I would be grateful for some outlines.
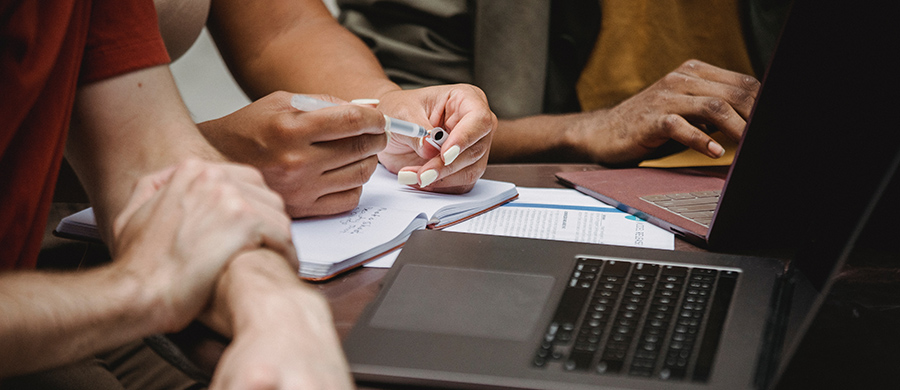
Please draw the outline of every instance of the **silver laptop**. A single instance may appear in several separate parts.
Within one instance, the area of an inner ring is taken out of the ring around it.
[[[359,382],[460,388],[579,389],[710,388],[731,389],[771,387],[782,372],[842,266],[881,195],[900,165],[900,144],[896,135],[886,134],[868,150],[848,150],[869,163],[851,183],[829,183],[829,172],[848,169],[822,161],[808,169],[809,182],[826,189],[843,188],[842,203],[808,202],[819,212],[794,216],[785,211],[779,223],[791,225],[796,233],[792,240],[784,240],[773,257],[713,253],[678,252],[433,231],[415,232],[387,276],[379,296],[369,305],[343,344],[354,375]],[[796,3],[790,20],[807,28],[838,13],[850,20],[872,10],[861,4],[845,10],[840,5]],[[816,30],[804,30],[825,39],[835,37]],[[820,50],[834,42],[824,39],[816,44]],[[872,112],[847,113],[870,119]],[[848,23],[833,26],[844,33]]]
[[[899,150],[855,221],[837,235],[822,231],[825,237],[841,240],[838,245],[803,244],[792,260],[700,252],[681,252],[435,231],[416,231],[387,275],[380,295],[369,305],[345,341],[344,348],[356,379],[360,382],[454,388],[573,389],[618,388],[627,389],[672,388],[750,389],[770,387],[785,367],[859,236],[878,200],[900,164]]]

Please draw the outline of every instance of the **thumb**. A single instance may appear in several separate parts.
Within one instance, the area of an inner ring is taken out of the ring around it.
[[[150,200],[171,178],[175,168],[174,166],[143,177],[137,182],[133,191],[125,207],[116,218],[113,227],[113,231],[114,237],[118,237],[125,226],[137,210]]]

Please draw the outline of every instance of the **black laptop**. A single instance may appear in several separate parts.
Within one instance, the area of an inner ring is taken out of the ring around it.
[[[877,2],[838,4],[831,2],[800,1],[795,4],[763,81],[762,87],[734,161],[728,171],[710,175],[709,169],[663,169],[641,168],[562,173],[557,175],[563,183],[664,228],[695,244],[718,251],[778,255],[794,247],[795,240],[807,238],[795,222],[812,218],[829,219],[829,209],[858,206],[850,204],[853,192],[874,182],[867,167],[881,164],[892,155],[900,137],[893,114],[900,103],[897,94],[898,81],[900,33],[893,15]]]
[[[776,237],[764,229],[721,238],[726,242],[772,255],[679,252],[434,231],[415,232],[387,276],[378,298],[367,308],[343,344],[354,375],[361,382],[459,388],[578,389],[707,388],[730,389],[772,387],[818,308],[835,275],[853,248],[874,207],[900,165],[900,133],[888,126],[888,104],[862,94],[846,95],[855,82],[860,90],[889,90],[871,83],[889,77],[870,72],[887,70],[869,63],[871,56],[853,61],[842,56],[868,55],[873,41],[859,41],[887,20],[874,5],[840,5],[798,1],[792,12],[739,153],[765,145],[772,154],[801,153],[812,147],[819,158],[784,183],[803,188],[783,193],[787,201],[802,201],[797,196],[820,192],[818,197],[803,199],[799,208],[783,207],[773,200],[758,201],[733,197],[732,188],[758,185],[784,167],[745,171],[740,153],[713,223],[717,225],[725,210],[734,209],[728,219],[755,218],[754,214],[771,214],[776,218],[764,225],[790,235]],[[792,133],[818,133],[797,151],[797,144],[778,140],[796,138]],[[818,112],[829,120],[795,118],[783,105],[795,105],[800,116]],[[822,139],[844,136],[844,149]],[[808,56],[824,63],[810,64],[800,59]],[[814,81],[803,75],[804,71],[820,74]],[[883,46],[885,61],[894,56]],[[827,50],[837,50],[830,58],[822,54]],[[783,83],[792,84],[792,89],[776,88]],[[850,101],[870,103],[865,109]],[[810,89],[800,96],[793,88]],[[762,209],[776,206],[780,213]],[[846,105],[851,110],[833,113]],[[842,92],[827,96],[825,90]],[[863,159],[865,168],[853,163]],[[798,78],[810,83],[796,85]]]

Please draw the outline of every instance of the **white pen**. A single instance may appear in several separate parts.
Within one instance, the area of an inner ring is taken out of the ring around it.
[[[409,122],[389,117],[385,115],[385,130],[392,133],[402,135],[413,137],[425,137],[431,133],[422,126]],[[295,94],[291,99],[291,106],[302,111],[312,111],[328,107],[336,106],[339,104],[324,101],[303,95]],[[443,144],[443,138],[439,142]],[[441,130],[443,137],[443,130]]]

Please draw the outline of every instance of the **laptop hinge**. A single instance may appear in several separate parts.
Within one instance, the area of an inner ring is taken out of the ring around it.
[[[795,283],[793,267],[788,265],[784,274],[776,280],[772,297],[769,314],[763,336],[763,344],[758,359],[754,386],[758,389],[764,389],[768,388],[776,373],[779,365],[789,320]]]

